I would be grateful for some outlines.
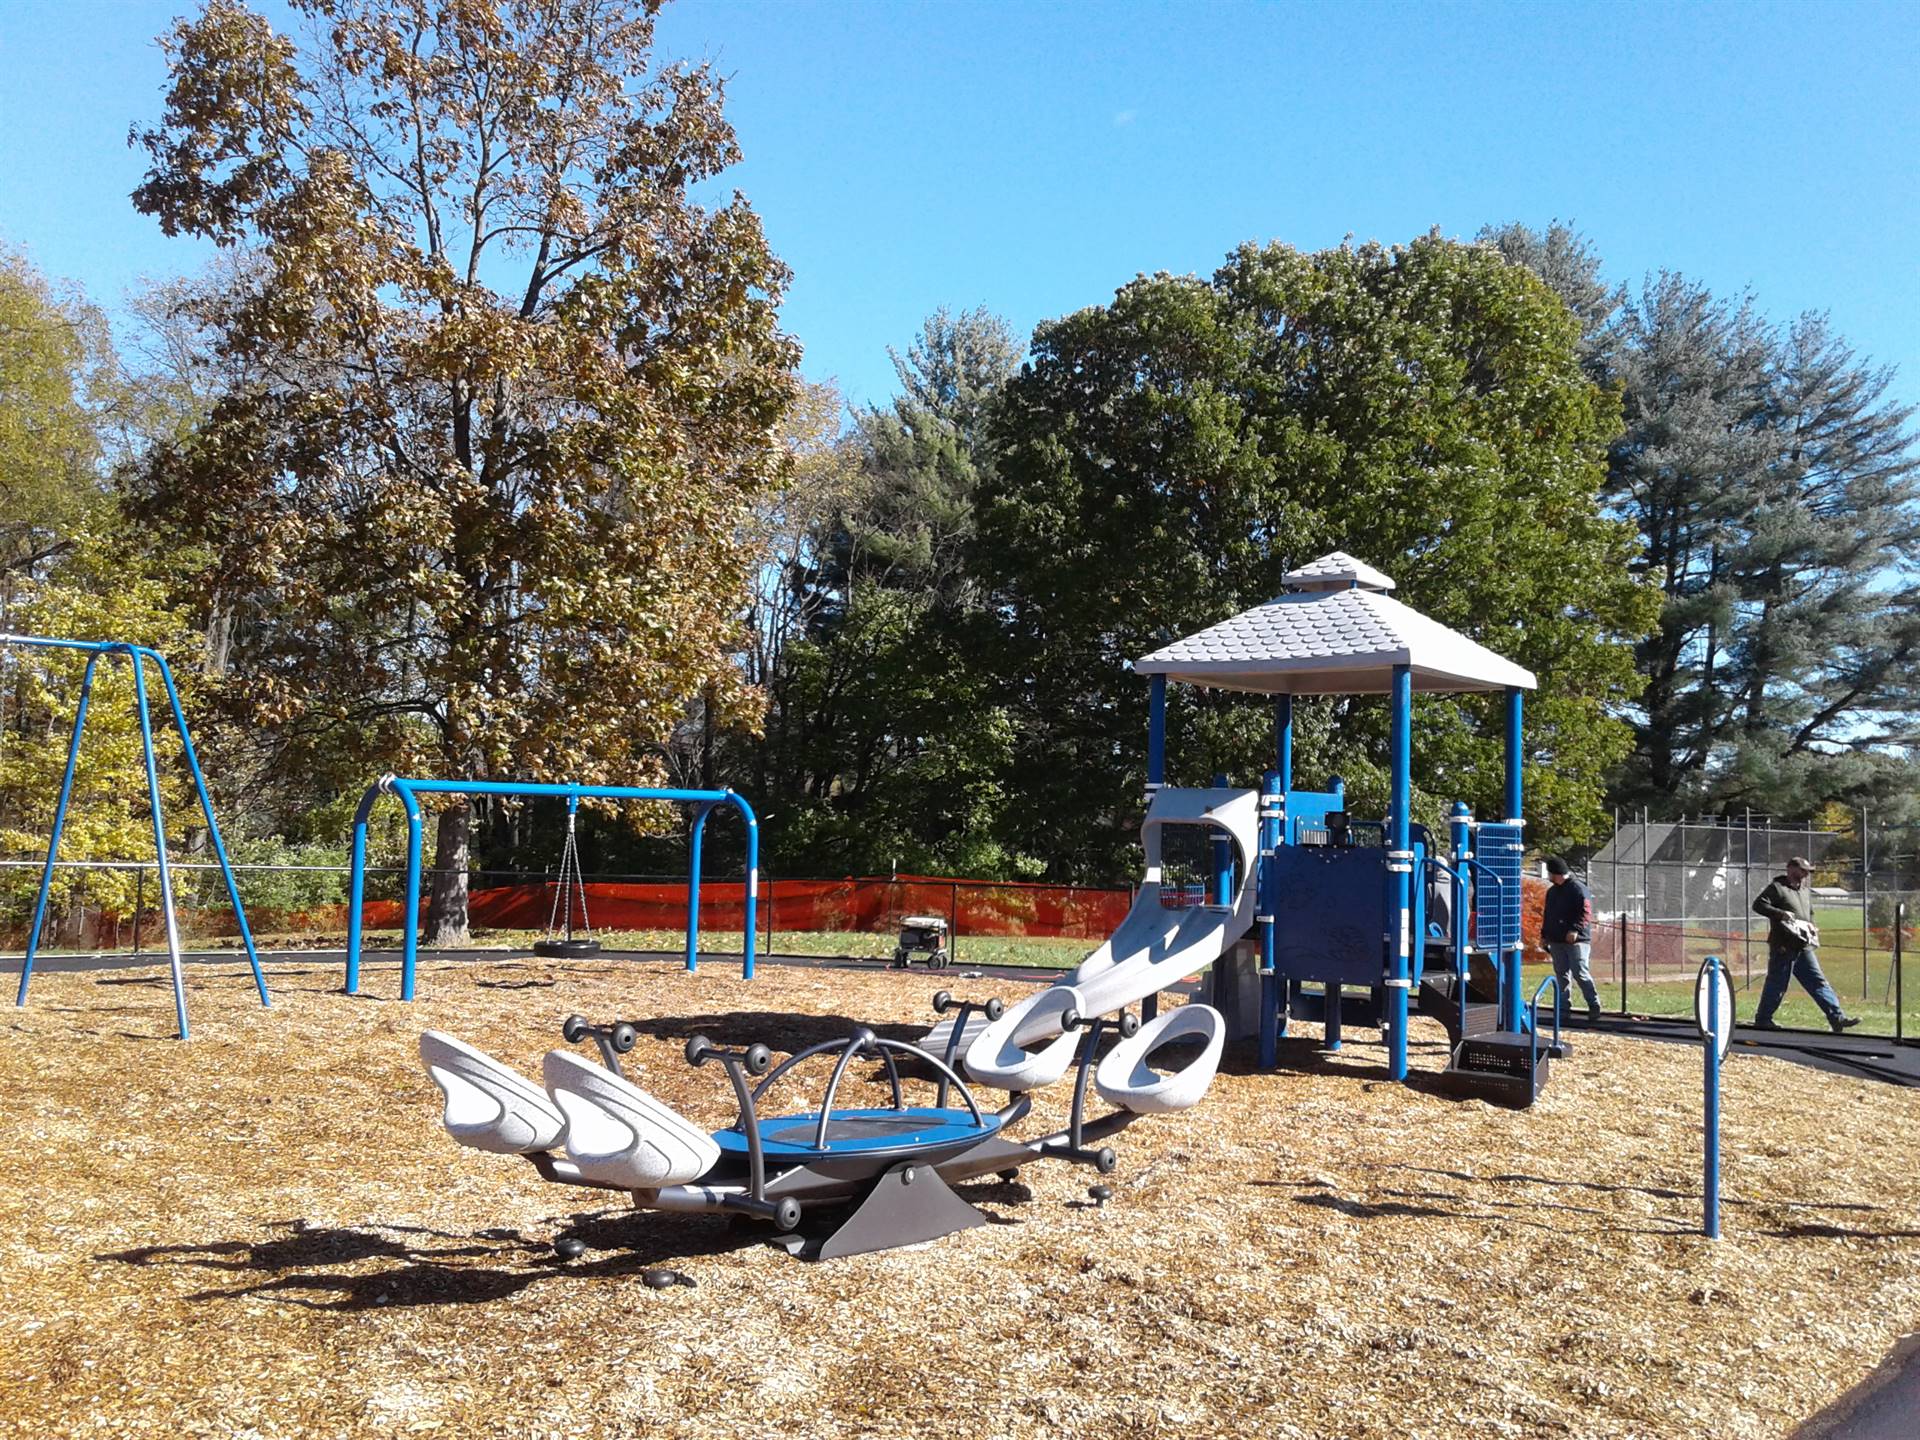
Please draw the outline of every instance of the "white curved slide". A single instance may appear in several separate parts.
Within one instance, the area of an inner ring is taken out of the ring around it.
[[[1155,794],[1141,830],[1148,866],[1131,909],[1114,934],[1080,964],[1049,987],[1016,1004],[987,1032],[970,1037],[965,1049],[967,1070],[984,1083],[995,1084],[994,1076],[1014,1068],[1007,1053],[1008,1044],[1037,1048],[1061,1034],[1063,1007],[1051,991],[1070,986],[1078,997],[1077,1012],[1090,1018],[1133,1005],[1215,962],[1253,928],[1256,895],[1252,877],[1257,854],[1259,793],[1251,789],[1162,789]],[[1163,832],[1167,825],[1186,825],[1225,830],[1238,852],[1239,887],[1233,904],[1170,908],[1161,904]],[[951,1021],[935,1029],[922,1044],[938,1053],[951,1031]]]

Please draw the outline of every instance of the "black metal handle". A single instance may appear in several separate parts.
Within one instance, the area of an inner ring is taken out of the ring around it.
[[[566,1017],[562,1024],[562,1036],[570,1043],[577,1043],[589,1037],[595,1041],[604,1064],[616,1075],[624,1076],[618,1057],[629,1053],[636,1047],[638,1035],[636,1027],[630,1022],[616,1021],[606,1025],[597,1025],[576,1012]]]
[[[688,1040],[684,1053],[688,1063],[698,1068],[710,1059],[723,1062],[738,1061],[753,1077],[763,1075],[771,1065],[771,1051],[765,1044],[756,1043],[742,1050],[722,1049],[704,1035],[697,1034]]]

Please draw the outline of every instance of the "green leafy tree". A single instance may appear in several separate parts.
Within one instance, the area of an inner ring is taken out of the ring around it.
[[[102,411],[110,402],[114,364],[107,327],[100,313],[77,296],[60,294],[21,253],[0,249],[0,628],[8,628],[8,613],[17,582],[43,572],[71,544],[73,536],[104,501],[103,468],[108,452]]]
[[[706,66],[659,66],[652,52],[655,5],[611,0],[484,0],[430,7],[399,0],[294,0],[312,26],[305,50],[235,0],[215,0],[165,39],[171,79],[162,120],[136,137],[152,162],[134,203],[166,229],[251,248],[249,263],[189,301],[233,380],[186,436],[155,448],[138,478],[143,507],[210,556],[199,584],[236,611],[226,697],[286,770],[320,754],[353,756],[361,766],[472,777],[643,781],[663,775],[664,754],[690,697],[705,696],[721,723],[753,723],[759,703],[734,662],[750,584],[749,520],[784,464],[776,433],[794,392],[795,345],[777,326],[786,275],[743,198],[705,205],[694,196],[739,157],[717,80]],[[437,820],[431,939],[463,937],[470,810],[447,808]]]
[[[992,703],[992,682],[975,667],[978,588],[969,564],[975,500],[989,461],[985,430],[996,396],[1017,365],[1019,350],[1004,322],[981,309],[956,315],[942,309],[927,320],[905,355],[892,355],[902,391],[889,405],[862,412],[851,435],[818,452],[824,464],[807,538],[782,567],[782,586],[796,627],[770,680],[771,704],[760,786],[775,816],[768,832],[781,865],[824,871],[942,870],[993,876],[1027,868],[998,841],[1011,739],[1010,718]]]
[[[1637,689],[1630,647],[1652,624],[1654,597],[1631,579],[1632,531],[1599,512],[1606,446],[1619,425],[1614,402],[1581,371],[1579,324],[1541,281],[1491,250],[1429,236],[1404,247],[1354,246],[1307,255],[1281,246],[1241,248],[1210,281],[1159,275],[1124,286],[1112,301],[1040,327],[1029,367],[1007,387],[974,555],[999,632],[993,669],[1008,680],[1015,724],[1017,849],[1050,857],[1055,874],[1109,878],[1128,863],[1133,808],[1143,776],[1147,686],[1124,672],[1126,660],[1280,592],[1284,570],[1335,547],[1381,563],[1407,602],[1537,671],[1543,686],[1530,708],[1529,819],[1545,844],[1585,836],[1599,824],[1603,777],[1632,739],[1610,713]],[[1430,698],[1416,705],[1416,767],[1428,816],[1454,797],[1490,811],[1501,795],[1498,707],[1480,698]],[[1271,763],[1270,716],[1256,704],[1177,686],[1169,749],[1173,779],[1203,783],[1217,768],[1246,777]],[[1338,768],[1377,807],[1386,715],[1376,702],[1306,706],[1299,757],[1302,780]]]
[[[196,653],[198,638],[173,605],[171,583],[130,556],[118,535],[69,531],[62,555],[47,575],[24,585],[16,616],[22,631],[66,638],[110,638],[148,644],[177,662]],[[0,852],[11,858],[43,859],[56,808],[87,656],[79,652],[0,648],[0,686],[9,702],[6,732],[0,739]],[[110,657],[99,663],[60,852],[64,862],[145,861],[153,856],[150,807],[130,663]],[[159,677],[149,669],[147,680],[164,817],[171,849],[191,848],[203,824],[180,757],[179,741]],[[133,871],[58,869],[49,902],[54,937],[77,938],[88,907],[130,916],[138,889]],[[37,869],[0,869],[0,910],[23,929],[29,921],[41,874]],[[176,662],[175,676],[191,704],[196,667]]]
[[[1666,813],[1719,808],[1805,815],[1836,799],[1898,818],[1912,811],[1920,600],[1920,463],[1910,426],[1914,409],[1889,400],[1890,372],[1864,361],[1817,315],[1804,315],[1783,330],[1766,323],[1749,298],[1733,303],[1680,276],[1662,273],[1633,293],[1607,287],[1592,247],[1562,226],[1540,234],[1512,224],[1482,236],[1541,275],[1583,320],[1589,374],[1622,395],[1625,424],[1609,455],[1608,505],[1641,533],[1641,572],[1662,594],[1661,621],[1636,652],[1647,685],[1633,715],[1637,743],[1615,782],[1618,797]]]

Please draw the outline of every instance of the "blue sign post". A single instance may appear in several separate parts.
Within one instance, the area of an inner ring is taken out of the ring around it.
[[[1702,964],[1696,983],[1696,1023],[1703,1040],[1705,1135],[1703,1233],[1709,1238],[1720,1239],[1720,1070],[1731,1044],[1734,1028],[1734,1008],[1731,987],[1719,957],[1710,955]]]

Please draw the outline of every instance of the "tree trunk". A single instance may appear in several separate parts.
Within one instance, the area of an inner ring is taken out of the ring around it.
[[[464,798],[438,813],[426,943],[432,946],[457,946],[469,943],[468,872],[472,809]]]

